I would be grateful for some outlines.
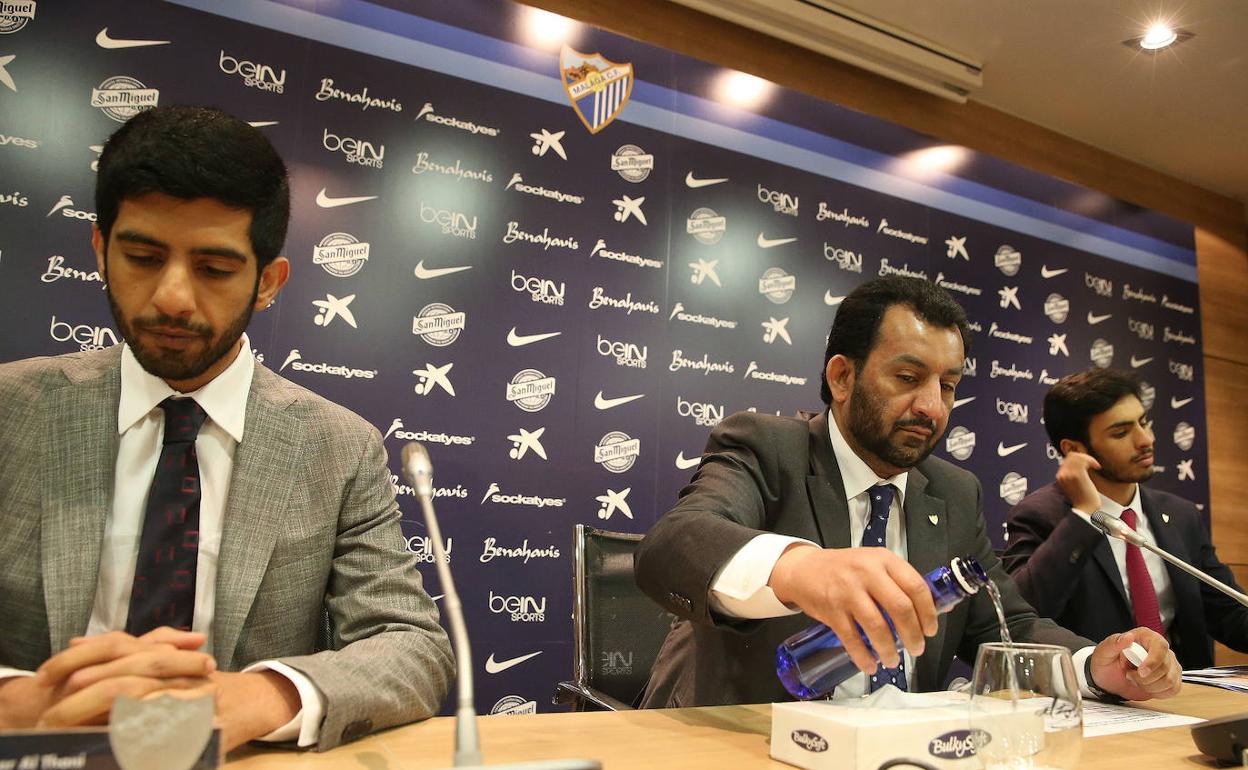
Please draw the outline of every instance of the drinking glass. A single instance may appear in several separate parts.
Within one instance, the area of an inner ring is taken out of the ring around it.
[[[1066,648],[1051,645],[986,643],[980,646],[974,668],[970,706],[970,727],[979,760],[985,770],[1065,770],[1078,765],[1082,739],[1082,700],[1070,653]]]

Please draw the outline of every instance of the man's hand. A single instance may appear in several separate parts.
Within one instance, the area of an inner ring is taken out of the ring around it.
[[[1166,639],[1151,629],[1140,627],[1123,633],[1110,635],[1095,648],[1090,659],[1090,669],[1093,683],[1099,688],[1130,700],[1143,700],[1173,697],[1179,693],[1181,686],[1181,668]],[[1148,650],[1148,654],[1137,669],[1121,653],[1135,641]]]
[[[300,696],[294,684],[284,676],[274,671],[267,670],[245,673],[215,672],[210,678],[215,686],[217,695],[216,711],[219,725],[222,729],[223,750],[227,752],[248,741],[263,737],[291,721],[302,708]]]
[[[916,656],[924,651],[924,637],[934,635],[938,629],[937,615],[930,590],[921,575],[905,560],[883,548],[820,549],[803,543],[787,548],[774,567],[768,582],[778,600],[798,607],[836,632],[855,665],[866,674],[874,673],[880,663],[891,668],[899,665],[900,659],[890,628],[880,611],[887,613],[906,649]],[[855,624],[862,627],[878,656],[878,661],[863,643]]]
[[[186,689],[207,685],[207,675],[215,670],[215,662],[210,655],[196,651],[205,641],[204,635],[161,628],[139,638],[120,632],[71,640],[70,647],[42,663],[34,676],[11,680],[0,687],[0,701],[10,708],[0,707],[7,725],[14,727],[38,726],[52,728],[105,723],[114,700],[121,695],[139,698],[161,689]]]
[[[1090,477],[1090,469],[1100,470],[1100,463],[1090,455],[1072,451],[1065,456],[1056,475],[1056,483],[1075,509],[1090,515],[1101,508],[1100,496]]]

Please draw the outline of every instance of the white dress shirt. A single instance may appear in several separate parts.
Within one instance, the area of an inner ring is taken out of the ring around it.
[[[1176,606],[1173,588],[1163,558],[1145,549],[1140,548],[1157,596],[1162,626],[1168,629],[1175,616]],[[1132,500],[1125,506],[1121,505],[1102,494],[1099,508],[1108,515],[1121,520],[1123,511],[1128,508],[1136,513],[1136,531],[1151,542],[1156,542],[1148,516],[1143,512],[1140,488],[1136,483]],[[1130,590],[1126,562],[1127,543],[1117,538],[1106,536],[1130,604]],[[1091,526],[1089,514],[1075,510]]]
[[[202,651],[212,654],[216,580],[222,527],[236,449],[244,434],[246,406],[256,362],[245,333],[239,354],[229,366],[210,382],[190,394],[179,394],[163,381],[144,370],[127,345],[123,346],[121,361],[121,389],[117,420],[119,439],[112,504],[105,526],[95,598],[86,634],[91,636],[125,629],[150,483],[154,475],[163,443],[164,411],[158,405],[169,396],[193,398],[208,415],[195,442],[200,474],[200,530],[192,629],[208,636]],[[277,661],[259,661],[248,666],[245,671],[273,670],[289,679],[299,692],[302,709],[290,722],[259,740],[282,741],[297,739],[299,747],[316,744],[324,711],[323,696],[305,675]],[[0,669],[0,677],[27,673]]]
[[[712,609],[727,616],[748,619],[761,619],[796,614],[801,611],[781,603],[767,583],[777,561],[786,548],[793,543],[817,544],[805,539],[764,532],[746,543],[716,574],[712,580],[709,601]],[[868,493],[873,486],[891,483],[896,489],[886,530],[885,547],[903,559],[908,558],[903,514],[907,472],[882,480],[848,445],[833,412],[828,410],[829,435],[845,492],[850,519],[851,544],[860,544],[870,513]],[[867,674],[857,673],[834,690],[833,699],[859,697],[867,692]],[[1091,695],[1084,678],[1084,663],[1094,648],[1088,647],[1075,652],[1072,656],[1080,686],[1085,695]],[[914,657],[907,651],[903,651],[906,672],[914,672]]]

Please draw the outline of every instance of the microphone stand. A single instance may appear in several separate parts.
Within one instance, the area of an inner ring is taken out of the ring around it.
[[[452,767],[470,770],[601,770],[601,761],[580,759],[545,760],[489,766],[484,766],[477,726],[477,716],[474,705],[472,656],[461,604],[450,570],[432,501],[433,494],[432,467],[427,450],[419,442],[409,442],[402,450],[402,464],[404,473],[419,499],[435,557],[435,565],[444,595],[443,605],[449,621],[457,671],[456,743]]]
[[[1173,565],[1219,591],[1244,606],[1248,607],[1248,596],[1167,552],[1154,544],[1116,518],[1109,516],[1103,511],[1098,510],[1090,516],[1091,523],[1107,535],[1148,550]]]

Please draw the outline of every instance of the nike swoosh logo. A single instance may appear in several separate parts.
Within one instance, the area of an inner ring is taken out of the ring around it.
[[[1027,441],[1010,447],[1007,447],[1000,441],[997,448],[997,452],[1000,457],[1005,457],[1014,453],[1027,446]]]
[[[432,595],[430,598],[435,602],[441,599],[446,595],[444,594],[439,594],[437,595]]]
[[[527,345],[557,336],[563,333],[559,331],[548,333],[543,333],[524,335],[518,334],[514,325],[507,334],[507,341],[509,345],[515,347]]]
[[[1154,357],[1150,357],[1139,359],[1132,355],[1130,361],[1132,368],[1138,368],[1147,364],[1154,360]]]
[[[1094,315],[1090,310],[1087,316],[1087,322],[1091,325],[1096,325],[1112,317],[1112,314],[1106,314],[1098,316]]]
[[[279,124],[279,121],[250,121],[249,125],[256,128],[266,127]]]
[[[502,661],[496,661],[492,652],[485,663],[485,670],[491,674],[497,674],[526,661],[542,653],[541,650]]]
[[[771,239],[765,238],[764,234],[760,232],[757,238],[757,245],[761,248],[767,249],[794,242],[798,239],[795,237]]]
[[[417,278],[423,280],[435,278],[471,269],[473,265],[460,266],[444,268],[425,268],[423,265],[423,260],[421,260],[414,269],[414,273]]]
[[[1172,409],[1177,409],[1182,407],[1193,401],[1193,397],[1190,397],[1182,399],[1176,399],[1175,397],[1171,397],[1171,405]]]
[[[832,306],[838,305],[845,299],[846,295],[833,296],[830,291],[825,291],[824,300],[825,305]]]
[[[972,396],[954,400],[952,408],[956,408],[972,401],[974,401],[977,397]]]
[[[116,39],[109,36],[107,26],[97,34],[95,41],[99,47],[107,49],[120,49],[164,45],[170,44],[171,41],[163,40],[121,39]]]
[[[316,200],[317,205],[323,208],[330,208],[354,204],[376,199],[379,196],[339,197],[332,197],[327,195],[325,187],[318,194]]]
[[[1048,269],[1047,266],[1042,266],[1041,273],[1043,278],[1048,279],[1068,272],[1068,269]]]
[[[687,173],[685,180],[687,187],[695,189],[718,184],[728,181],[728,178],[709,178],[701,179],[695,178],[691,171]]]
[[[644,394],[612,398],[605,398],[601,389],[596,395],[594,401],[595,407],[599,410],[606,410],[644,397]]]
[[[686,459],[683,454],[683,449],[675,459],[675,464],[677,468],[683,470],[690,469],[699,465],[702,457],[698,457]]]

